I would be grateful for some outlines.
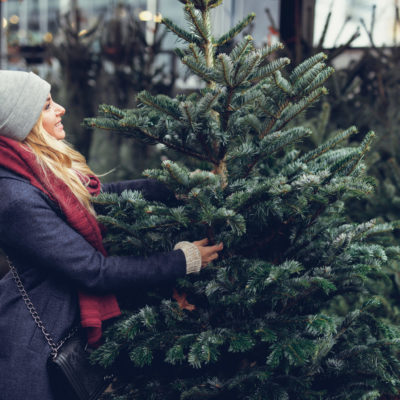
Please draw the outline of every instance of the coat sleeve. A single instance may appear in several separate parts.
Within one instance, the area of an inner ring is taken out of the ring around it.
[[[184,253],[180,250],[155,254],[146,258],[133,256],[113,256],[105,257],[95,249],[77,232],[49,205],[50,200],[40,191],[28,184],[15,181],[14,190],[16,185],[26,185],[17,191],[19,197],[6,205],[0,204],[0,225],[1,241],[22,263],[50,271],[69,279],[81,288],[100,293],[109,292],[114,292],[120,289],[148,286],[155,286],[184,276],[186,272],[186,263]]]
[[[163,183],[153,179],[138,179],[136,180],[129,180],[102,184],[102,192],[111,193],[116,193],[119,195],[125,190],[137,190],[142,192],[146,200],[151,201],[158,201],[173,205],[173,204],[177,202],[173,192]]]

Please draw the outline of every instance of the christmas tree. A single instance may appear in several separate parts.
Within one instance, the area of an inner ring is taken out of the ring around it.
[[[289,59],[276,56],[280,43],[256,49],[250,36],[244,37],[229,54],[219,53],[219,48],[240,33],[255,17],[251,14],[220,38],[213,38],[209,12],[223,0],[182,0],[189,28],[185,29],[166,19],[162,22],[187,45],[177,51],[183,63],[206,84],[190,95],[179,95],[174,98],[142,92],[138,96],[139,108],[126,110],[104,105],[100,107],[100,116],[86,120],[86,125],[114,131],[150,144],[160,144],[198,162],[202,169],[191,170],[185,165],[168,160],[163,162],[161,169],[144,171],[146,176],[164,182],[176,195],[177,203],[172,205],[146,201],[140,192],[125,191],[122,195],[104,194],[95,200],[100,220],[107,228],[106,244],[110,254],[145,254],[172,249],[176,242],[207,237],[211,243],[224,242],[224,249],[219,260],[196,275],[181,279],[171,288],[125,294],[123,316],[106,330],[104,344],[92,354],[92,360],[117,371],[113,391],[105,397],[118,399],[377,399],[383,394],[395,394],[400,387],[400,365],[397,355],[400,331],[380,316],[382,299],[369,291],[367,281],[384,282],[388,278],[381,268],[399,255],[399,248],[386,245],[382,235],[394,228],[397,223],[377,224],[375,219],[353,224],[346,216],[345,202],[372,192],[374,188],[366,174],[363,159],[375,134],[369,132],[358,147],[336,148],[357,130],[350,127],[314,149],[303,154],[295,145],[312,132],[306,128],[289,124],[327,91],[322,85],[334,71],[324,64],[325,54],[319,53],[289,71]],[[351,296],[351,306],[343,315],[334,311],[337,298]]]

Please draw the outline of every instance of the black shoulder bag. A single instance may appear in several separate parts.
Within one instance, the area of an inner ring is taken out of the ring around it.
[[[44,326],[28,294],[25,289],[18,273],[16,269],[7,258],[10,269],[19,291],[26,305],[36,324],[41,330],[51,350],[47,363],[47,369],[54,394],[57,400],[97,400],[112,381],[113,375],[108,373],[99,366],[90,364],[88,354],[86,342],[83,331],[76,326],[66,337],[56,344]]]

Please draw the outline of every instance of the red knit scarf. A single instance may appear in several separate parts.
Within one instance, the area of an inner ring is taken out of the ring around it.
[[[94,216],[82,205],[64,182],[48,171],[45,178],[41,167],[38,163],[34,154],[24,145],[14,140],[0,136],[0,165],[29,180],[31,184],[41,190],[52,200],[57,203],[65,216],[69,225],[79,233],[97,250],[105,256],[107,255],[102,243],[102,236],[99,224]],[[96,296],[79,291],[79,301],[82,327],[87,328],[88,342],[91,346],[99,343],[102,333],[102,321],[115,317],[121,314],[115,295]],[[100,181],[95,175],[87,177],[90,179],[88,189],[91,195],[96,197],[100,192]]]

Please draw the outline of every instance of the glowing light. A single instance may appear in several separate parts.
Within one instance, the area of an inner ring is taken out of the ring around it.
[[[9,19],[10,23],[14,24],[18,24],[20,19],[19,16],[15,15],[12,15]]]
[[[162,17],[161,13],[157,13],[159,14],[154,15],[154,21],[157,23],[161,23],[162,21]]]
[[[153,15],[152,12],[145,10],[147,11],[141,11],[139,14],[139,19],[142,21],[151,21],[153,19]]]
[[[48,43],[49,43],[53,41],[53,37],[52,33],[48,32],[44,35],[43,40]]]
[[[2,22],[2,28],[6,29],[5,28],[7,27],[8,23],[5,17],[4,19],[3,17]]]
[[[89,31],[86,29],[82,29],[78,34],[79,37],[83,36]]]

